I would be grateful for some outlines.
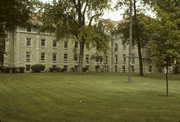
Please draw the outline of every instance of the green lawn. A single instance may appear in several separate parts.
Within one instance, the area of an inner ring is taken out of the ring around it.
[[[0,121],[7,122],[78,122],[180,122],[180,75],[170,75],[169,88],[170,94],[169,98],[165,96],[165,83],[163,79],[164,74],[149,74],[142,78],[135,74],[134,74],[132,83],[127,83],[127,75],[122,73],[88,73],[80,75],[73,73],[45,73],[37,74],[32,73],[28,74],[0,74]]]

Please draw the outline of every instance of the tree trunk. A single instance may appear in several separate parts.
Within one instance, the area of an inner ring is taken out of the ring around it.
[[[135,32],[135,36],[136,36],[134,40],[136,40],[137,45],[138,49],[139,64],[139,70],[140,76],[144,76],[143,69],[142,55],[141,50],[141,45],[140,41],[141,43],[139,36],[139,30],[137,26],[137,13],[136,9],[137,11],[136,6],[136,0],[134,0],[134,20],[135,26],[134,24],[135,28],[134,26]]]
[[[166,66],[166,73],[165,71],[166,79],[166,95],[169,96],[169,90],[168,77],[168,66]]]
[[[79,60],[79,66],[78,73],[82,73],[83,64],[84,54],[84,42],[80,42],[80,47]]]
[[[0,33],[0,65],[3,65],[4,63],[4,59],[5,47],[6,35],[4,31],[3,31],[1,32]]]
[[[133,23],[132,14],[132,0],[130,0],[130,19],[129,32],[129,54],[128,67],[128,82],[132,82],[131,73],[132,69],[131,68],[131,59],[132,55],[131,57],[132,49],[132,27]]]
[[[144,76],[143,68],[142,55],[141,50],[141,46],[139,42],[138,43],[137,47],[138,45],[138,50],[139,64],[139,70],[140,76]]]

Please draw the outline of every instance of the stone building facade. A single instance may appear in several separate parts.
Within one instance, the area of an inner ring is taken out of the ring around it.
[[[72,68],[77,69],[78,65],[78,61],[79,55],[78,57],[79,44],[72,39],[64,39],[59,41],[55,41],[55,35],[48,33],[40,33],[38,27],[34,26],[30,27],[18,27],[13,32],[9,33],[6,43],[6,52],[4,60],[4,65],[12,67],[25,67],[27,72],[31,71],[30,67],[34,64],[44,64],[46,67],[46,71],[48,71],[50,67],[54,67],[67,68],[70,72]],[[108,51],[107,55],[103,59],[105,60],[98,60],[91,58],[97,51],[95,48],[89,49],[85,46],[84,55],[84,61],[83,63],[84,67],[88,67],[89,71],[94,71],[117,72],[128,72],[128,45],[123,43],[121,35],[120,37],[112,37],[112,41],[109,44],[110,49]],[[137,48],[134,44],[132,52],[132,62],[131,67],[133,72],[139,72],[138,53]],[[143,62],[144,66],[144,72],[156,72],[156,69],[152,62],[145,59]],[[148,48],[142,49],[143,57],[147,57],[148,53]]]

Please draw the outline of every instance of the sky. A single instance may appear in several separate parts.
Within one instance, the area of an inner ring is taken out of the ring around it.
[[[113,20],[118,21],[123,19],[123,12],[125,11],[121,10],[116,10],[112,11],[108,10],[110,11],[105,11],[103,16],[101,17],[104,19],[109,19]],[[146,14],[152,16],[150,17],[155,17],[155,13],[153,13],[153,12],[149,10],[150,11],[146,11]],[[113,9],[118,0],[112,0],[112,7]],[[46,2],[50,2],[53,0],[42,0],[40,1]],[[148,9],[147,7],[146,9]]]
[[[115,20],[116,21],[124,19],[123,18],[122,13],[124,12],[121,10],[117,10],[113,11],[107,11],[103,12],[106,13],[101,17],[104,19],[108,19]],[[116,3],[118,0],[112,0],[112,9]],[[46,2],[50,2],[53,0],[42,0],[40,1]]]

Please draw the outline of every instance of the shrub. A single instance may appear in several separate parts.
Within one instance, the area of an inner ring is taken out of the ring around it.
[[[72,71],[70,72],[75,72],[75,68],[73,67],[72,66],[70,70]]]
[[[82,70],[83,72],[87,72],[88,70],[88,68],[87,67],[83,67]]]
[[[6,73],[10,73],[11,69],[10,67],[4,66],[3,65],[2,72]]]
[[[45,65],[40,64],[36,64],[31,66],[31,70],[36,73],[38,73],[42,71],[44,71],[45,67]]]
[[[0,67],[0,72],[4,72],[1,70],[3,70],[3,66],[1,64]]]
[[[60,72],[60,67],[51,67],[50,69],[49,67],[49,72]]]
[[[17,73],[18,72],[18,68],[17,67],[13,67],[11,68],[12,72],[13,73]]]
[[[66,72],[67,70],[67,68],[63,68],[62,67],[61,72]]]
[[[25,67],[19,67],[19,69],[20,73],[24,73]]]

